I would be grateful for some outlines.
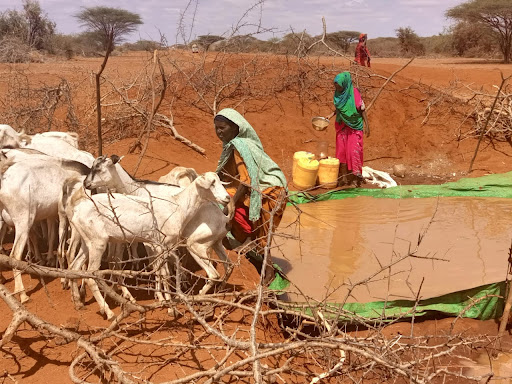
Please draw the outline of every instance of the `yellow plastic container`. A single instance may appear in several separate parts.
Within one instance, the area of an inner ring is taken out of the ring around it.
[[[315,154],[305,151],[299,151],[294,153],[293,159],[292,174],[292,180],[295,176],[295,173],[299,159],[304,158],[306,158],[310,160],[314,160],[315,158]]]
[[[326,188],[335,188],[337,185],[339,173],[339,159],[330,157],[319,161],[318,176],[318,184]]]
[[[296,187],[300,189],[307,189],[311,188],[315,186],[319,167],[319,162],[316,160],[303,157],[298,160],[295,172],[295,174],[293,178],[293,182]]]

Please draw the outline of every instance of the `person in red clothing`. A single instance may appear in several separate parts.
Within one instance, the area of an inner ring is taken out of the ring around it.
[[[366,45],[367,39],[367,34],[361,33],[359,37],[359,42],[357,46],[356,45],[355,56],[355,62],[362,66],[366,66],[370,67],[370,55],[368,49]]]

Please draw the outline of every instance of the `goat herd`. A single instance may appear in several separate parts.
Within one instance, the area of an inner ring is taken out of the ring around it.
[[[78,270],[84,268],[90,272],[99,270],[104,257],[120,261],[127,247],[130,255],[136,255],[137,244],[143,242],[149,264],[153,265],[156,298],[168,301],[170,292],[169,278],[172,270],[172,252],[180,248],[190,255],[207,274],[208,279],[199,293],[205,295],[221,278],[210,260],[210,251],[214,250],[223,264],[225,271],[224,281],[228,278],[232,268],[222,243],[228,231],[228,224],[232,217],[233,209],[229,196],[216,173],[210,171],[199,177],[193,169],[178,167],[156,182],[133,179],[121,166],[117,156],[95,158],[92,154],[78,149],[77,134],[64,132],[47,132],[30,136],[18,132],[8,125],[0,125],[0,185],[1,239],[2,243],[8,226],[16,230],[11,257],[22,261],[26,247],[43,264]],[[95,280],[90,278],[85,280],[99,306],[101,313],[112,319],[115,315],[106,302]],[[37,223],[42,223],[48,244],[46,257],[42,256],[37,244],[35,231]],[[23,303],[29,299],[24,288],[20,270],[14,269],[15,290]],[[70,281],[73,302],[78,306],[81,299],[76,282]],[[122,295],[129,300],[135,300],[126,287],[121,286]],[[228,215],[223,214],[222,206],[228,206]],[[55,259],[54,254],[57,234],[58,242]]]

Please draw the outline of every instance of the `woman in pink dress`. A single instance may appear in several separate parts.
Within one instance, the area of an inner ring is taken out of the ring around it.
[[[358,89],[353,86],[351,76],[349,72],[342,72],[334,78],[335,91],[333,100],[335,108],[334,112],[325,118],[331,119],[336,114],[336,121],[335,125],[336,133],[336,156],[340,162],[340,178],[339,185],[350,185],[355,181],[358,188],[363,181],[362,173],[363,159],[363,133],[368,137],[370,134],[370,128],[365,110],[365,106]]]

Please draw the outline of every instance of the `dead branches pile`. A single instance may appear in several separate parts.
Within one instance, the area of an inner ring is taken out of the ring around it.
[[[9,123],[18,129],[30,134],[51,130],[78,131],[82,125],[76,112],[72,96],[73,92],[71,84],[67,80],[62,78],[59,82],[34,86],[31,73],[13,68],[10,74],[4,77],[6,90],[0,100],[0,118],[3,123]]]
[[[498,94],[489,94],[481,91],[477,92],[473,91],[473,95],[468,101],[473,108],[473,110],[470,116],[474,121],[474,129],[466,131],[461,135],[461,139],[472,137],[477,137],[484,136],[492,141],[506,141],[510,142],[512,135],[512,94],[510,91],[510,86],[506,85],[499,89]]]
[[[482,130],[485,130],[485,135],[490,139],[498,141],[510,141],[512,134],[512,93],[499,98],[499,103],[491,113],[491,108],[481,104],[478,109],[474,114],[475,122],[475,130],[470,134],[473,136],[477,136],[481,134]],[[489,125],[485,129],[485,123],[489,117]],[[491,114],[490,119],[489,114]]]
[[[124,301],[120,313],[108,326],[91,328],[84,324],[62,327],[42,318],[19,303],[5,285],[0,284],[0,296],[12,313],[12,322],[3,334],[0,344],[4,352],[9,351],[14,339],[34,338],[34,333],[47,340],[47,348],[57,348],[71,344],[77,349],[69,362],[69,376],[74,383],[91,383],[101,379],[109,382],[130,383],[191,383],[198,382],[213,383],[236,377],[242,382],[279,382],[316,383],[327,377],[338,377],[354,382],[365,379],[382,381],[403,379],[413,383],[430,383],[433,379],[451,376],[469,378],[458,368],[447,368],[446,362],[456,360],[473,349],[485,346],[489,341],[483,337],[470,337],[463,334],[431,335],[412,337],[403,335],[385,336],[386,323],[366,320],[353,315],[353,323],[365,326],[364,336],[353,336],[339,323],[318,310],[315,316],[299,315],[293,311],[278,307],[273,294],[255,291],[221,293],[204,296],[187,295],[178,288],[167,304],[140,301],[135,304]],[[44,267],[34,267],[23,263],[19,266],[40,276],[96,278],[110,298],[116,296],[101,277],[83,272],[73,275],[65,271]],[[281,336],[275,319],[280,319],[287,337]],[[174,310],[175,318],[166,314],[165,307]],[[259,309],[257,304],[259,296],[265,304]],[[10,263],[7,257],[1,256],[2,263]],[[308,331],[305,323],[313,324]],[[107,271],[101,271],[105,278]]]

